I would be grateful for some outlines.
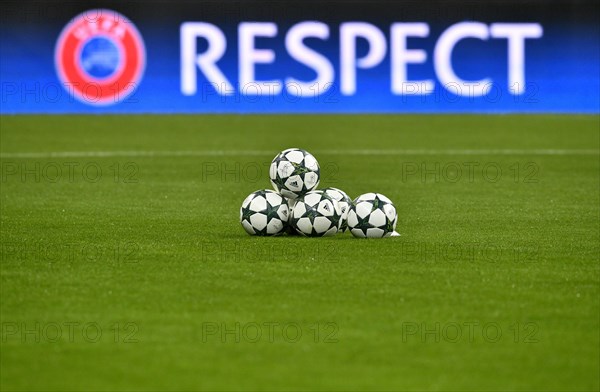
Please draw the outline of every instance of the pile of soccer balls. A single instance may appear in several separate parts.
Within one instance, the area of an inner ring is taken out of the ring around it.
[[[315,190],[320,180],[320,167],[315,157],[303,149],[291,148],[281,152],[273,159],[269,171],[271,182],[275,190],[260,190],[252,193],[243,201],[240,211],[240,222],[249,235],[270,236],[284,233],[293,234],[297,233],[311,237],[329,236],[348,230],[356,237],[382,238],[396,235],[397,212],[391,200],[379,193],[366,193],[353,200],[342,190],[335,188],[328,188],[321,190]]]

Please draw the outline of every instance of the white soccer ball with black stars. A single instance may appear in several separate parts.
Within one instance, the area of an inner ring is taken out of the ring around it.
[[[292,227],[291,222],[293,215],[293,207],[295,206],[296,202],[299,199],[292,199],[286,198],[290,213],[289,212],[289,217],[287,227],[286,226],[285,232],[289,235],[296,236],[300,234]]]
[[[356,198],[353,202],[349,210],[347,219],[348,227],[355,237],[368,238],[381,238],[391,236],[395,230],[398,218],[396,209],[391,200],[382,194],[376,193],[366,193]]]
[[[334,235],[339,231],[341,220],[341,211],[338,203],[332,198],[324,192],[319,190],[309,192],[301,198],[297,199],[292,211],[291,225],[297,232],[306,236],[313,237],[329,236]]]
[[[330,196],[337,201],[341,211],[341,219],[340,232],[345,232],[347,229],[347,218],[350,207],[352,203],[352,199],[343,191],[337,188],[332,187],[328,187],[323,190],[326,194]]]
[[[289,213],[288,201],[275,191],[266,189],[268,190],[260,190],[252,193],[244,200],[240,209],[240,222],[247,233],[251,235],[264,236],[276,235],[282,233],[288,224]]]
[[[283,151],[274,158],[271,164],[269,172],[272,186],[285,197],[291,199],[296,199],[315,189],[319,183],[320,177],[320,170],[318,162],[313,155],[304,150],[297,148],[291,148]]]

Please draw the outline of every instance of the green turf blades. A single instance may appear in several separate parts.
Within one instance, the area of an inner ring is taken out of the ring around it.
[[[598,390],[598,291],[599,121],[597,116],[443,116],[119,116],[3,116],[0,120],[0,157],[4,175],[0,188],[0,280],[1,321],[6,339],[0,342],[1,390],[258,390]],[[315,240],[299,237],[260,238],[248,236],[239,226],[237,211],[245,195],[264,186],[274,146],[302,146],[316,155],[322,167],[322,186],[337,186],[353,196],[376,189],[394,201],[402,219],[402,237],[387,241],[357,241],[348,234]],[[55,183],[56,163],[63,174]],[[55,342],[56,323],[63,333]],[[103,333],[95,343],[96,325]],[[295,341],[297,325],[303,334]],[[57,156],[48,152],[76,153]],[[495,167],[503,171],[496,180]],[[103,173],[96,181],[95,168]]]

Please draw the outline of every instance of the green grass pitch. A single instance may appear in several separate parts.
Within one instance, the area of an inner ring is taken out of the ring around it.
[[[566,390],[599,390],[599,204],[599,117],[546,115],[320,116],[145,116],[2,116],[0,120],[1,152],[1,315],[0,390]],[[358,240],[347,234],[321,239],[295,237],[257,238],[247,236],[238,221],[239,206],[247,193],[269,187],[268,164],[280,149],[302,147],[315,155],[322,167],[321,187],[336,186],[354,197],[369,191],[384,193],[397,204],[400,237],[381,240]]]

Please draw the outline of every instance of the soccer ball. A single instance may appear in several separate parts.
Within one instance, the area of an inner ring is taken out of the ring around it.
[[[356,237],[381,238],[391,236],[395,230],[397,222],[397,212],[393,204],[390,199],[383,195],[378,193],[369,193],[361,195],[355,199],[349,210],[347,220],[348,226],[352,234]]]
[[[271,183],[275,189],[285,197],[292,199],[296,199],[304,195],[308,192],[316,188],[320,179],[320,170],[318,162],[311,154],[304,150],[296,148],[290,148],[279,153],[272,161],[269,172]]]
[[[309,192],[301,198],[297,200],[291,213],[292,215],[291,226],[299,233],[311,237],[330,236],[336,234],[339,230],[341,219],[341,211],[338,203],[323,191],[318,190]]]
[[[337,188],[330,187],[323,190],[324,192],[338,202],[341,212],[341,219],[340,232],[345,232],[347,229],[347,218],[349,209],[352,203],[352,201],[348,195],[343,191]]]
[[[289,235],[296,236],[300,234],[292,227],[291,223],[293,215],[293,208],[295,205],[298,199],[292,199],[286,198],[289,209],[290,214],[289,212],[288,224],[287,224],[285,229],[285,233]]]
[[[260,190],[250,194],[243,202],[240,211],[240,222],[249,235],[268,236],[279,234],[283,232],[288,224],[289,212],[289,208],[286,200],[276,192],[272,190]]]

